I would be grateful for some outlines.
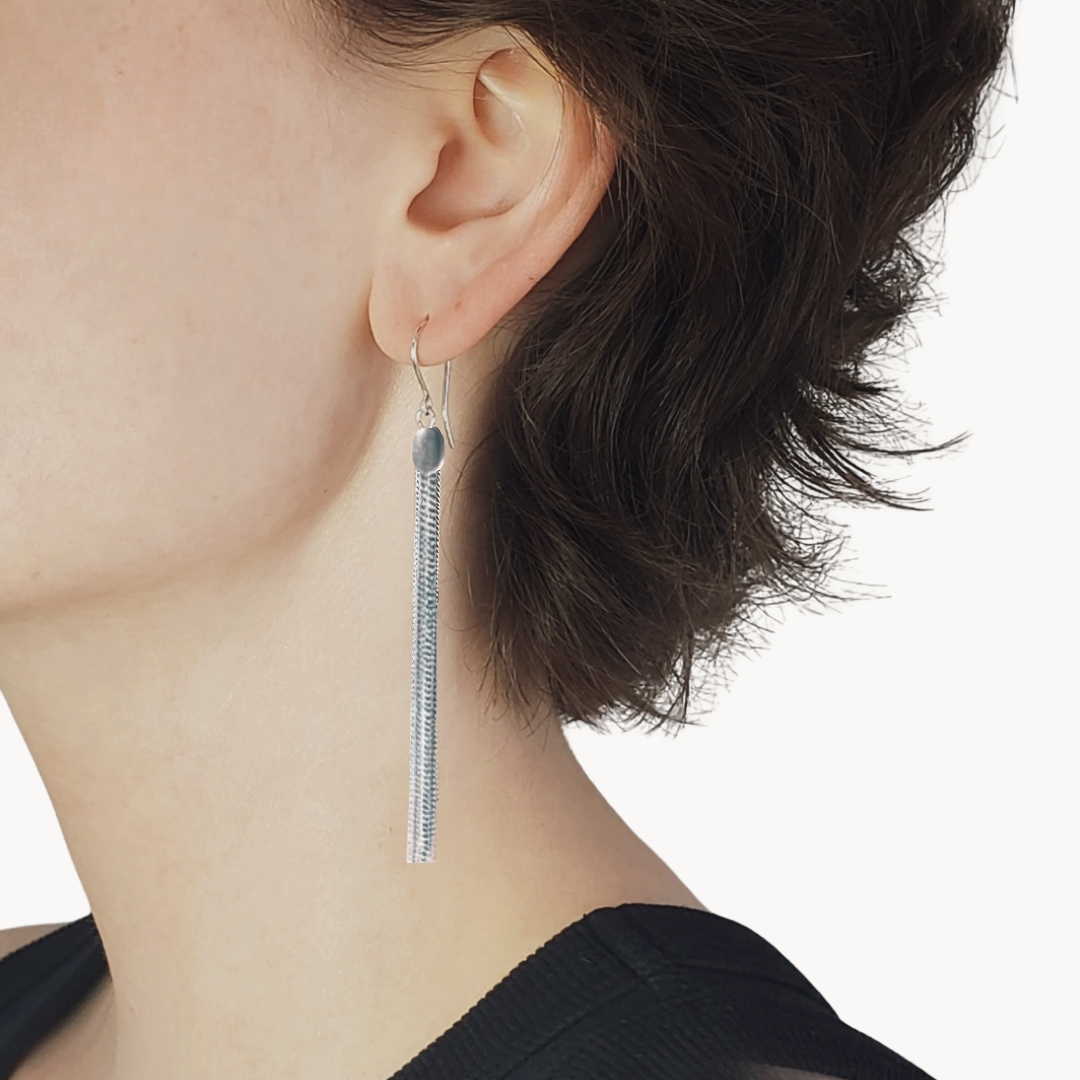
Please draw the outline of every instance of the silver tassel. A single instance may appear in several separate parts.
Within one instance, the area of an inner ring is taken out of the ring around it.
[[[435,862],[435,813],[438,796],[436,720],[436,664],[441,468],[445,459],[445,445],[442,433],[435,425],[435,412],[419,366],[416,349],[420,332],[427,323],[426,317],[413,337],[411,359],[424,396],[416,418],[419,428],[413,438],[412,455],[416,473],[415,504],[412,685],[410,725],[410,789],[406,862]],[[445,363],[442,411],[447,440],[451,448],[455,445],[449,419],[449,394],[451,363]]]
[[[437,782],[436,698],[436,652],[439,546],[440,470],[424,474],[418,467],[416,475],[412,687],[410,757],[410,789],[407,862],[433,862],[435,858],[435,811],[438,793]],[[441,434],[437,428],[422,428],[415,439],[435,434],[441,444]],[[417,456],[414,440],[414,461]]]

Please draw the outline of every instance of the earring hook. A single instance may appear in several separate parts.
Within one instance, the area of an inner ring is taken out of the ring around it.
[[[426,315],[414,334],[410,349],[410,358],[424,396],[421,407],[417,414],[417,422],[421,425],[426,418],[435,419],[435,412],[428,388],[421,372],[418,357],[418,342],[420,333],[428,323],[430,316]],[[449,395],[451,371],[451,361],[447,360],[444,365],[443,397],[442,402],[442,414],[447,440],[451,449],[455,447],[450,423],[449,406]]]

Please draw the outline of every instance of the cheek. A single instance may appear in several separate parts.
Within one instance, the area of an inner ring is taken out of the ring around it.
[[[335,231],[332,169],[302,103],[315,91],[295,58],[275,54],[291,45],[263,0],[222,4],[45,0],[6,0],[0,8],[0,351],[0,607],[7,610],[68,591],[96,591],[163,575],[202,559],[226,557],[267,538],[333,495],[360,453],[389,388],[393,364],[374,349],[362,318],[365,267]],[[146,31],[111,18],[111,8],[149,19]]]

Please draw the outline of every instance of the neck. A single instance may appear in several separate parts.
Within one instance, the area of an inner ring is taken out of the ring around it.
[[[0,627],[0,676],[5,694],[46,784],[99,928],[111,968],[101,1042],[111,1080],[309,1076],[329,1080],[387,1077],[436,1037],[525,957],[565,926],[597,907],[632,901],[701,905],[616,815],[578,765],[556,722],[527,733],[513,714],[488,711],[457,635],[439,628],[439,796],[435,863],[407,865],[411,544],[367,544],[354,516],[341,510],[235,564],[118,597],[84,598],[59,610],[7,618]],[[405,475],[404,492],[379,506],[410,537],[412,484]],[[454,626],[460,609],[450,589],[440,623]]]

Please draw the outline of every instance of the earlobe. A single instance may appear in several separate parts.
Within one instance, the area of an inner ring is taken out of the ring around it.
[[[436,364],[455,358],[477,344],[555,265],[588,224],[609,183],[616,162],[613,142],[605,130],[594,146],[594,116],[578,96],[561,84],[555,73],[511,40],[511,47],[490,48],[466,70],[460,62],[447,64],[439,79],[425,87],[425,116],[440,134],[439,140],[414,140],[421,153],[436,153],[426,186],[413,197],[402,220],[391,222],[373,273],[369,309],[372,332],[381,351],[406,364],[413,333],[425,315],[423,364]]]

